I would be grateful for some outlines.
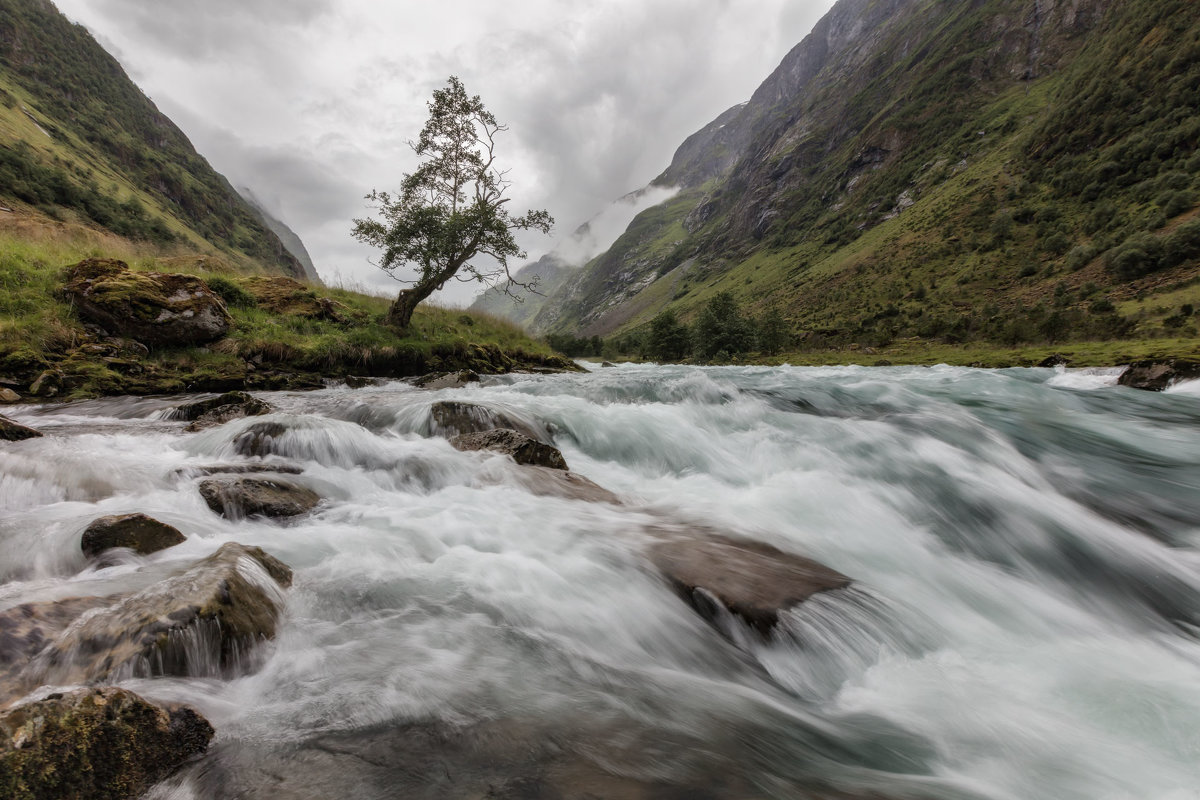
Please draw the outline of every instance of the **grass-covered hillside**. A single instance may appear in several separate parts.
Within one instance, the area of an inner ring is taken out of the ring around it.
[[[225,259],[201,253],[179,254],[88,227],[12,215],[0,217],[0,384],[30,398],[73,398],[112,394],[137,394],[321,386],[323,379],[356,376],[398,377],[465,368],[484,373],[543,367],[572,368],[510,322],[480,314],[429,307],[419,308],[412,328],[402,336],[383,324],[389,300],[348,291],[310,287],[285,276],[243,274]],[[135,271],[193,274],[220,297],[234,320],[228,335],[203,347],[155,347],[110,334],[86,323],[62,292],[67,268],[87,258],[120,259]]]
[[[957,3],[944,0],[844,0],[728,125],[740,133],[712,146],[743,148],[733,166],[716,177],[684,168],[675,172],[705,180],[638,218],[618,243],[547,300],[534,329],[581,335],[638,334],[666,308],[690,322],[716,293],[728,291],[756,318],[777,309],[788,322],[792,351],[971,344],[996,351],[1084,342],[1190,341],[1197,336],[1195,310],[1200,304],[1200,16],[1190,0],[1083,0],[1068,4],[1035,4],[1014,0]],[[680,152],[692,164],[726,164],[697,145]],[[838,22],[849,13],[862,23],[856,28]]]
[[[55,218],[93,224],[130,239],[220,255],[237,268],[303,276],[303,268],[233,188],[194,149],[184,134],[133,84],[116,61],[80,26],[69,22],[49,0],[0,0],[0,205],[18,210],[36,210]]]

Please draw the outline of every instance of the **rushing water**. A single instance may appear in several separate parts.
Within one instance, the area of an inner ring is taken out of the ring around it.
[[[296,570],[278,637],[263,647],[256,671],[228,680],[207,677],[130,680],[125,685],[153,699],[194,704],[219,731],[210,755],[153,792],[159,798],[256,797],[767,797],[1195,800],[1200,792],[1200,399],[1194,384],[1160,395],[1116,387],[1112,371],[861,368],[793,369],[624,366],[584,375],[498,377],[467,388],[427,392],[404,385],[265,395],[289,426],[278,457],[305,469],[296,479],[325,498],[317,513],[290,523],[220,519],[202,502],[190,467],[239,461],[232,440],[260,417],[189,435],[163,413],[172,401],[120,399],[17,409],[12,415],[47,437],[0,447],[0,605],[134,590],[233,541],[262,547]],[[675,597],[644,555],[645,529],[665,520],[723,530],[813,558],[857,580],[855,590],[818,596],[789,614],[769,642],[726,620],[724,635]],[[622,496],[623,505],[535,496],[517,482],[517,467],[501,455],[459,452],[427,432],[430,404],[446,398],[488,404],[547,427],[572,469]],[[143,511],[181,529],[188,541],[152,556],[90,566],[77,549],[80,531],[98,515]]]

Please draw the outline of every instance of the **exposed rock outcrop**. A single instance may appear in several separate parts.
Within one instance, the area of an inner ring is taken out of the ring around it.
[[[546,467],[551,469],[568,470],[567,463],[558,449],[514,430],[504,428],[494,430],[462,434],[452,437],[448,442],[455,448],[462,451],[490,450],[510,456],[517,464]]]
[[[1185,359],[1168,359],[1166,360],[1149,360],[1132,363],[1118,379],[1119,385],[1150,391],[1163,391],[1177,382],[1200,379],[1200,361]]]
[[[49,800],[59,798],[78,800],[132,800],[191,758],[205,752],[215,731],[197,711],[185,706],[161,707],[121,688],[80,689],[66,694],[53,694],[44,699],[19,706],[0,714],[0,793],[8,800]]]
[[[230,519],[238,519],[250,516],[264,516],[270,518],[289,518],[307,513],[318,505],[320,497],[313,491],[282,480],[255,478],[214,478],[200,482],[199,490],[206,503],[215,512]]]
[[[179,544],[187,540],[178,529],[140,513],[100,517],[92,522],[84,531],[81,538],[81,549],[86,556],[94,557],[111,548],[128,548],[139,554],[147,555]]]
[[[503,428],[510,429],[536,440],[549,444],[549,438],[544,431],[540,431],[507,413],[476,404],[453,401],[443,401],[432,404],[430,411],[432,432],[439,435],[450,436],[488,431]]]
[[[26,651],[40,640],[49,640],[15,676],[14,684],[26,691],[39,685],[93,683],[127,676],[174,675],[218,675],[243,668],[256,642],[274,637],[283,599],[282,588],[290,586],[292,574],[288,567],[259,548],[230,543],[180,573],[133,594],[109,598],[78,598],[53,604],[31,604],[5,613],[10,619],[25,620],[27,631],[11,643],[11,652]],[[72,614],[78,615],[59,632],[54,629]]]
[[[231,391],[209,399],[178,406],[173,413],[174,418],[186,420],[191,423],[186,430],[194,432],[226,423],[235,419],[268,414],[274,411],[271,405],[244,392],[238,391]]]
[[[33,429],[22,425],[6,417],[0,415],[0,440],[7,441],[20,441],[28,439],[42,437],[42,433]]]
[[[650,558],[680,597],[708,620],[714,621],[723,609],[741,618],[751,627],[765,635],[776,625],[780,613],[803,602],[816,593],[849,587],[851,579],[815,561],[782,551],[770,545],[706,532],[692,533],[657,529],[649,532],[659,538],[650,548]]]
[[[231,326],[232,320],[220,298],[197,277],[179,274],[133,272],[124,262],[105,259],[87,259],[70,268],[62,293],[73,305],[81,317],[116,335],[129,337],[150,346],[196,345],[213,341],[224,336]]]

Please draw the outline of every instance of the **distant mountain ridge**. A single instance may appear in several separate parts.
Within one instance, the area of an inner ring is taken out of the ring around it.
[[[677,197],[637,217],[617,243],[556,289],[528,323],[534,331],[589,335],[641,330],[654,315],[669,307],[688,320],[718,291],[731,291],[751,311],[782,310],[798,342],[869,343],[910,336],[949,340],[1119,337],[1134,327],[1148,336],[1189,329],[1177,309],[1190,307],[1200,248],[1189,243],[1200,194],[1200,19],[1189,0],[977,0],[840,0],[744,104],[728,110],[684,142],[656,183],[682,187]]]
[[[249,187],[240,187],[237,192],[249,205],[263,223],[278,237],[285,248],[300,264],[304,271],[304,277],[310,282],[320,284],[322,283],[314,263],[302,240],[287,224],[275,217],[267,210]]]
[[[245,270],[262,269],[304,278],[306,269],[233,188],[193,147],[184,134],[133,84],[119,64],[82,26],[69,22],[49,0],[0,0],[0,193],[0,197],[55,215],[67,214],[130,238],[214,249]]]

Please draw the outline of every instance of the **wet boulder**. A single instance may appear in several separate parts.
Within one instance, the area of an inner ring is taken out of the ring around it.
[[[441,401],[433,404],[430,410],[432,433],[449,437],[464,434],[475,433],[504,428],[510,429],[536,440],[549,444],[549,438],[545,433],[505,412],[476,404],[454,401]]]
[[[281,463],[219,464],[180,468],[173,471],[173,476],[189,478],[218,475],[259,474],[265,473],[294,475],[303,473],[303,468],[292,464]]]
[[[1153,391],[1163,391],[1177,382],[1200,379],[1200,361],[1185,359],[1168,359],[1164,360],[1149,360],[1131,363],[1118,379],[1118,385],[1139,389]]]
[[[103,599],[77,599],[69,611],[92,602],[90,613],[80,616],[42,648],[18,676],[18,683],[29,688],[44,684],[81,684],[151,675],[207,676],[222,675],[246,669],[255,644],[274,637],[283,601],[283,589],[291,584],[292,570],[259,548],[230,543],[179,573],[132,594]],[[50,609],[34,609],[44,618],[51,617]]]
[[[141,555],[147,555],[180,544],[186,539],[178,529],[140,513],[100,517],[92,522],[84,531],[81,538],[81,548],[85,556],[94,557],[111,548],[128,548]]]
[[[220,298],[200,279],[190,275],[132,271],[124,262],[105,259],[86,259],[68,270],[62,293],[84,320],[95,323],[109,333],[134,339],[151,346],[181,346],[203,344],[225,336],[233,322]]]
[[[43,436],[42,433],[33,429],[22,425],[6,417],[0,415],[0,440],[7,441],[20,441]]]
[[[0,793],[9,800],[40,800],[59,797],[77,800],[134,800],[190,759],[205,752],[214,734],[212,726],[196,711],[186,706],[158,706],[125,689],[111,687],[56,694],[0,712]]]
[[[715,621],[723,610],[738,617],[758,632],[766,635],[776,625],[780,614],[819,593],[849,587],[851,579],[815,561],[782,551],[768,544],[711,533],[672,532],[659,529],[650,532],[658,539],[650,548],[650,559],[679,596],[707,620]]]
[[[479,374],[471,370],[463,370],[456,373],[432,373],[412,380],[414,386],[431,390],[436,390],[450,388],[462,388],[472,383],[477,383],[481,381]]]
[[[18,403],[21,399],[19,394],[11,389],[0,386],[0,404],[11,404]]]
[[[239,455],[250,457],[264,457],[275,453],[274,441],[283,436],[288,430],[288,426],[279,422],[260,422],[252,425],[235,438],[233,444],[235,452]]]
[[[1066,367],[1070,365],[1070,360],[1066,357],[1060,354],[1052,354],[1038,363],[1037,366],[1043,368],[1049,368]]]
[[[490,450],[510,456],[517,464],[543,467],[560,470],[568,470],[567,464],[560,451],[556,448],[514,430],[501,428],[494,430],[456,435],[449,440],[450,445],[461,451]]]
[[[0,611],[0,707],[32,688],[22,681],[21,673],[34,657],[59,636],[68,626],[85,612],[106,604],[109,599],[101,597],[81,597],[50,602],[28,603]]]
[[[176,419],[182,419],[191,422],[187,429],[193,432],[220,425],[233,420],[272,413],[275,409],[269,404],[242,391],[231,391],[209,399],[178,406],[171,415]]]
[[[320,498],[315,492],[286,481],[261,478],[214,478],[200,482],[199,491],[208,506],[215,512],[233,520],[251,516],[262,516],[274,519],[295,517],[309,512],[319,504]]]

